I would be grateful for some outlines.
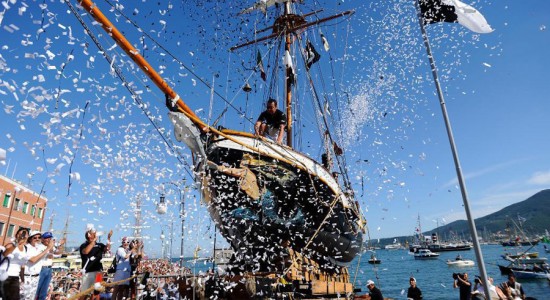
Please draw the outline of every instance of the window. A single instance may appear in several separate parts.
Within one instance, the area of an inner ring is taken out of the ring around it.
[[[15,225],[11,224],[10,223],[8,230],[8,232],[6,236],[9,237],[13,237],[14,233]]]
[[[28,204],[28,202],[24,202],[22,211],[25,215],[28,211],[29,202]]]
[[[5,223],[1,222],[0,223],[0,236],[2,236],[4,232]]]
[[[11,196],[10,194],[6,194],[4,197],[3,203],[3,207],[9,207],[10,205],[10,200]]]
[[[20,209],[19,204],[20,206],[20,199],[16,198],[15,201],[14,205],[14,209],[15,211],[19,211]]]
[[[34,218],[36,210],[36,205],[33,205],[31,208],[31,216],[33,216]]]
[[[42,218],[43,212],[43,208],[39,208],[38,213],[38,217],[41,218]]]

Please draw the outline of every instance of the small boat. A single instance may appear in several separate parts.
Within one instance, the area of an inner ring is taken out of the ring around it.
[[[509,241],[505,241],[500,244],[504,247],[508,247],[527,246],[533,246],[538,244],[539,242],[539,240],[530,240],[518,241],[513,240]]]
[[[451,261],[452,260],[447,260],[447,262],[446,262],[448,266],[457,267],[470,267],[475,265],[475,262],[471,260],[463,260],[455,261],[457,260]]]
[[[504,259],[506,255],[507,256],[513,259],[525,257],[534,258],[538,258],[539,253],[537,252],[526,252],[524,253],[520,253],[514,254],[506,253],[502,255],[502,256]]]
[[[416,253],[415,251],[414,258],[417,260],[423,260],[438,259],[438,258],[440,254],[432,252],[428,249],[419,249]]]
[[[512,263],[507,266],[499,265],[498,266],[500,271],[502,275],[508,275],[512,273],[514,272],[512,271],[520,271],[537,272],[544,271],[550,272],[550,266],[547,264],[541,264],[540,266],[535,264],[530,266],[531,265],[521,265],[513,263]]]
[[[527,256],[522,256],[517,258],[513,258],[509,256],[505,255],[507,256],[503,256],[504,259],[512,262],[516,262],[522,264],[541,264],[546,263],[547,259],[548,258],[531,258]]]
[[[371,256],[369,260],[368,261],[369,264],[380,264],[381,262],[381,260],[376,257],[375,254],[371,254]]]
[[[513,273],[517,279],[546,279],[550,280],[550,274],[546,271],[541,272],[527,271],[513,270]]]
[[[457,256],[455,260],[447,260],[447,265],[451,267],[468,267],[473,266],[475,265],[474,261],[470,260],[464,260],[460,255],[458,256]]]
[[[550,253],[550,250],[545,244],[544,247],[546,253]]]

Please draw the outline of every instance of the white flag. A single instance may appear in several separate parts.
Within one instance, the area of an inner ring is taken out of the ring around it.
[[[0,149],[0,164],[5,164],[6,156],[6,150],[1,148]]]
[[[483,15],[477,10],[471,6],[464,3],[458,0],[418,0],[419,2],[421,13],[425,24],[429,24],[439,22],[445,22],[458,23],[464,26],[470,30],[477,33],[491,33],[493,30]]]

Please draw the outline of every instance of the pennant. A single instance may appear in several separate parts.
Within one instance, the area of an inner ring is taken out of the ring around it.
[[[305,48],[306,64],[306,70],[309,70],[311,66],[312,65],[318,61],[321,57],[321,55],[317,52],[313,46],[310,41],[307,41],[306,50]]]
[[[288,76],[291,83],[292,84],[296,83],[295,82],[296,76],[292,60],[290,53],[287,49],[285,52],[285,54],[283,60],[283,62],[285,65],[287,69],[287,76]]]
[[[265,82],[267,78],[262,61],[262,57],[260,52],[258,49],[257,54],[257,65],[261,73],[261,77]]]
[[[322,32],[320,32],[321,39],[325,50],[327,53],[330,49],[330,46],[327,39],[326,38]]]
[[[430,24],[440,22],[458,23],[472,31],[478,33],[489,33],[493,31],[491,27],[487,22],[484,16],[477,10],[471,6],[461,2],[458,0],[418,0],[424,24]]]
[[[1,148],[0,149],[0,164],[5,164],[6,156],[6,150]]]

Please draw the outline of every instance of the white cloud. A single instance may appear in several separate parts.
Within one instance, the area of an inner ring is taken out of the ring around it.
[[[463,175],[465,180],[470,180],[474,178],[480,177],[486,174],[492,173],[525,161],[529,159],[520,159],[508,161],[498,164],[489,166],[483,169],[466,173]],[[441,188],[446,189],[452,186],[458,186],[458,181],[457,176],[444,184]],[[550,178],[550,173],[549,176]]]
[[[533,189],[529,190],[525,190],[496,194],[491,194],[488,196],[481,198],[476,198],[468,197],[472,215],[475,219],[489,215],[517,202],[523,201],[540,191],[540,189]],[[466,220],[466,213],[463,206],[461,205],[461,209],[453,209],[446,213],[428,216],[428,218],[439,219],[444,218],[447,224],[457,220]],[[427,227],[426,230],[430,230]],[[462,198],[460,198],[461,202]]]
[[[530,179],[528,179],[528,183],[534,185],[550,185],[550,171],[546,171],[548,172],[536,172],[536,173],[532,175]]]

